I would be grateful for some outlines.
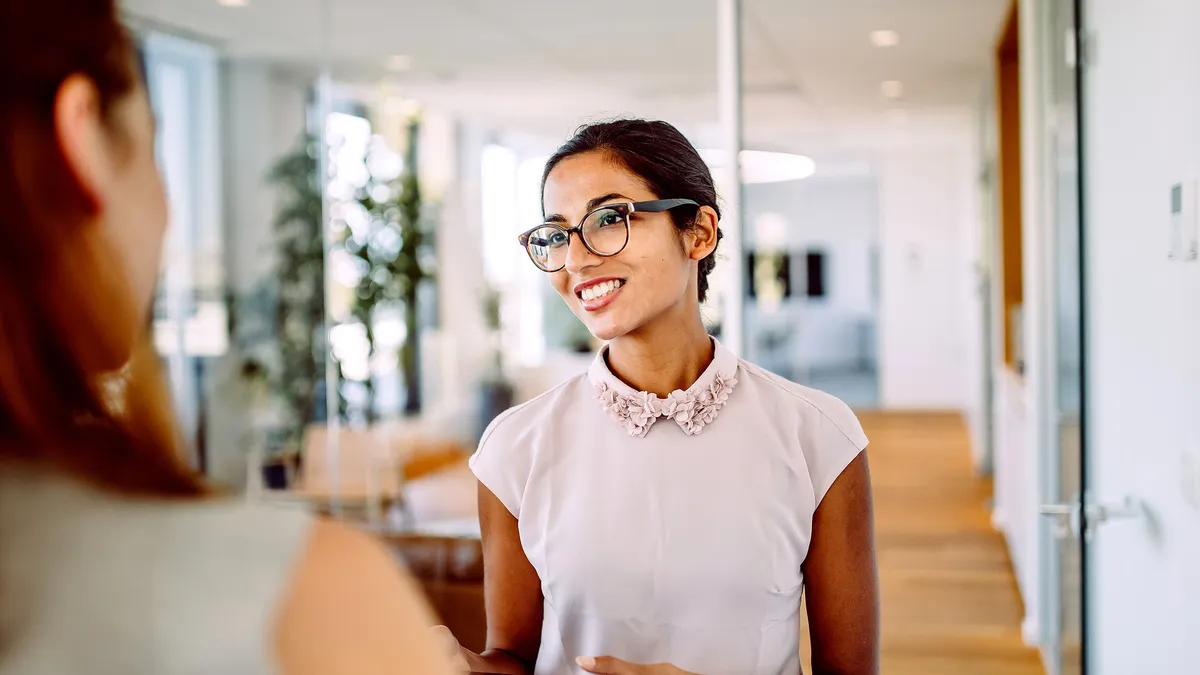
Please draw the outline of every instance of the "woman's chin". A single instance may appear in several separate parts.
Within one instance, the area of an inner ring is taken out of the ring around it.
[[[596,339],[607,342],[622,336],[630,331],[617,322],[606,320],[593,320],[585,324],[591,333]]]

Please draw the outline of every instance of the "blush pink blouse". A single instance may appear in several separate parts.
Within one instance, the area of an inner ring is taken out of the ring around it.
[[[740,359],[715,341],[715,360],[690,388],[662,398],[633,389],[610,373],[602,351],[589,371],[498,417],[489,427],[470,463],[475,475],[517,517],[522,547],[541,580],[545,609],[536,675],[578,674],[575,657],[609,655],[640,663],[666,662],[703,675],[794,675],[799,673],[799,610],[804,581],[801,568],[807,554],[815,509],[840,473],[868,444],[860,425],[848,406],[830,395],[792,383]]]

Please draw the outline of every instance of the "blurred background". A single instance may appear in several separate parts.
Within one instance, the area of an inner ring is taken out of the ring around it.
[[[1198,139],[1185,120],[1200,109],[1196,96],[1173,92],[1167,74],[1200,56],[1179,27],[1200,20],[1189,0],[1154,0],[1137,11],[1114,0],[658,0],[638,2],[295,0],[125,0],[124,10],[144,49],[173,216],[153,327],[198,469],[250,498],[302,504],[380,532],[423,580],[437,609],[469,648],[482,640],[475,488],[464,462],[492,417],[584,370],[599,346],[526,258],[515,237],[540,221],[540,178],[546,157],[582,123],[624,116],[665,119],[685,132],[714,168],[729,215],[706,318],[712,332],[742,356],[794,381],[834,393],[859,411],[870,436],[884,600],[885,673],[995,673],[1182,672],[1182,635],[1116,631],[1102,617],[1169,610],[1131,603],[1175,587],[1144,583],[1136,593],[1113,582],[1122,563],[1179,571],[1188,565],[1127,530],[1087,543],[1125,493],[1172,495],[1154,511],[1168,533],[1193,530],[1200,503],[1200,452],[1180,426],[1156,441],[1171,451],[1137,465],[1124,451],[1139,433],[1119,414],[1127,402],[1102,395],[1085,421],[1085,372],[1112,393],[1140,385],[1122,370],[1168,320],[1178,354],[1199,330],[1195,303],[1184,318],[1149,313],[1129,321],[1130,299],[1172,285],[1179,299],[1196,298],[1196,270],[1167,268],[1170,191],[1193,195]],[[1085,130],[1107,163],[1174,157],[1129,177],[1092,165],[1079,140],[1084,110],[1099,110]],[[1196,404],[1200,395],[1179,373],[1200,371],[1193,354],[1182,372],[1149,365],[1140,375]],[[1160,134],[1135,138],[1120,125],[1154,125],[1162,106],[1177,110]],[[1129,232],[1133,215],[1162,226]],[[1152,106],[1123,95],[1138,86]],[[1084,366],[1087,343],[1101,356]]]

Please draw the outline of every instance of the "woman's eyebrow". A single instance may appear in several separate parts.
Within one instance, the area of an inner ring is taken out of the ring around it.
[[[633,200],[619,193],[610,193],[591,199],[587,204],[587,211],[590,212],[602,204],[613,199],[619,198],[633,201]],[[545,222],[554,222],[558,223],[567,222],[566,218],[559,214],[549,214],[544,219]]]

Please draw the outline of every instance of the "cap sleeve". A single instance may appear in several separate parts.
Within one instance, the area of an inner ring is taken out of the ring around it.
[[[808,399],[815,409],[802,428],[800,443],[812,482],[816,505],[820,503],[830,488],[844,470],[868,445],[868,440],[857,417],[845,403],[833,396],[813,391]]]
[[[521,505],[532,463],[532,449],[528,438],[519,432],[521,426],[511,420],[515,409],[499,415],[486,429],[476,451],[469,460],[469,466],[479,481],[499,499],[514,517],[519,517]]]

